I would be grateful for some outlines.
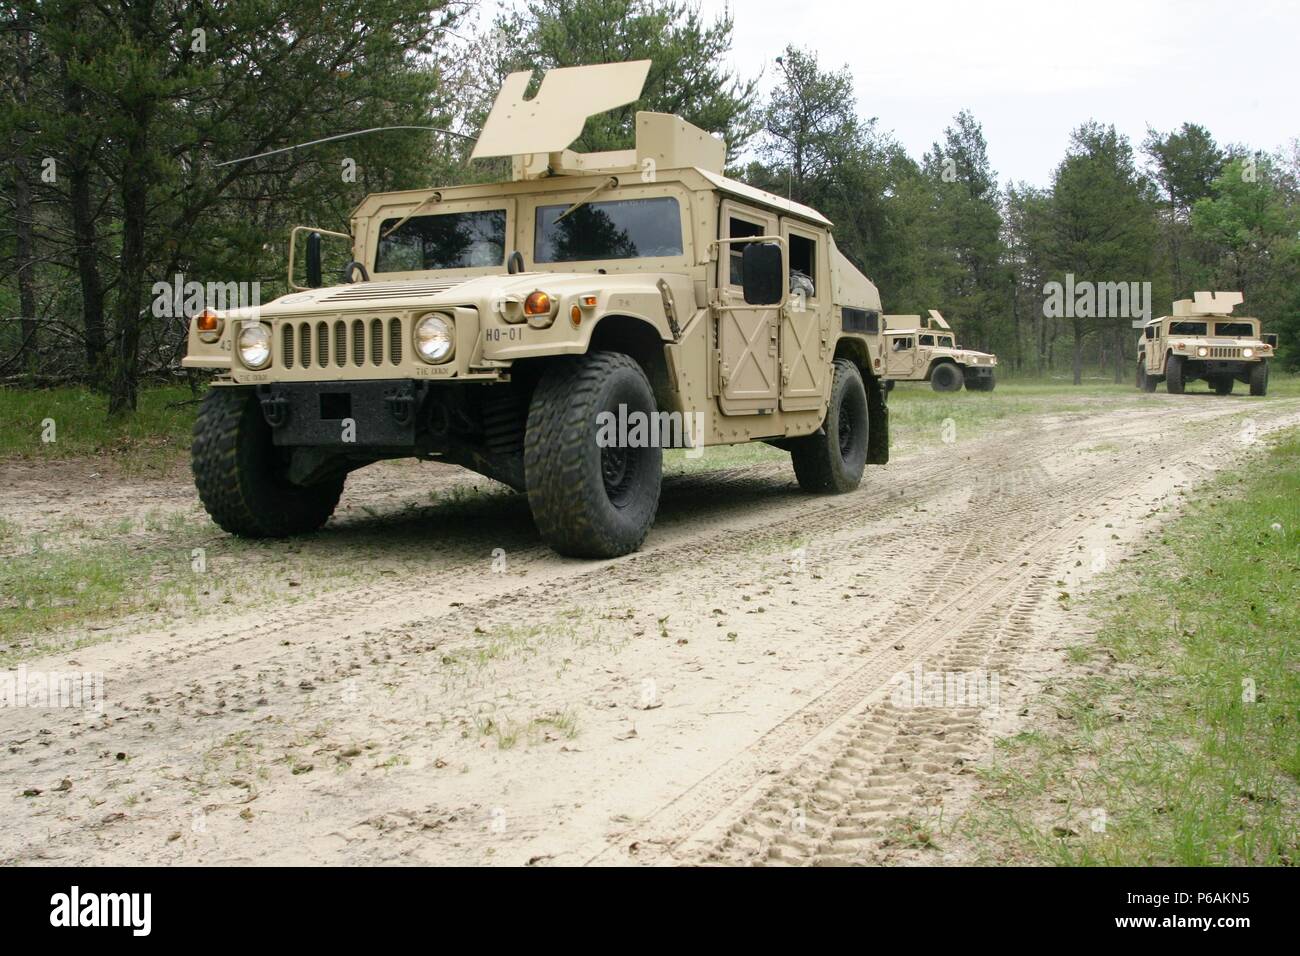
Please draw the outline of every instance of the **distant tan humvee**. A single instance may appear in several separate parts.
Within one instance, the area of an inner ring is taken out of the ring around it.
[[[1160,381],[1164,381],[1169,394],[1182,394],[1188,381],[1203,378],[1218,395],[1230,394],[1236,381],[1248,384],[1252,396],[1266,396],[1269,373],[1268,360],[1275,354],[1277,336],[1261,334],[1258,318],[1231,316],[1232,310],[1244,300],[1242,292],[1195,292],[1193,298],[1174,302],[1173,316],[1164,316],[1147,322],[1138,341],[1137,388],[1153,393]]]
[[[612,557],[638,548],[657,513],[663,447],[687,448],[688,457],[708,446],[761,440],[790,451],[798,481],[807,490],[839,493],[857,487],[865,464],[888,461],[888,427],[883,382],[881,304],[877,288],[837,251],[828,220],[815,210],[724,177],[725,143],[672,115],[637,113],[635,149],[589,155],[568,150],[590,115],[637,100],[650,65],[642,62],[550,70],[534,98],[524,99],[529,73],[509,76],[476,143],[473,157],[512,156],[511,181],[371,195],[354,210],[349,235],[298,227],[291,233],[289,279],[295,291],[259,308],[193,316],[184,366],[217,370],[194,432],[193,471],[206,510],[227,531],[248,536],[282,535],[319,528],[334,510],[348,472],[381,459],[411,457],[456,463],[525,491],[542,537],[561,554]],[[322,233],[348,243],[351,258],[340,285],[319,288]],[[294,244],[307,232],[307,286],[294,279]]]
[[[928,321],[917,315],[885,315],[885,377],[890,388],[895,381],[929,381],[934,390],[940,392],[960,391],[963,386],[974,391],[992,391],[995,386],[996,355],[957,347],[954,335],[949,325],[939,312],[930,309]]]

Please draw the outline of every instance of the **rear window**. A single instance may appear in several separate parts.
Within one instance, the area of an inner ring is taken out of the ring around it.
[[[400,221],[400,217],[386,220],[381,225],[375,268],[376,272],[420,271],[501,266],[504,261],[506,238],[506,211],[500,210],[437,214],[413,217],[390,235],[384,235]]]
[[[661,258],[682,255],[682,229],[678,201],[671,196],[642,199],[618,200],[591,203],[581,206],[565,218],[559,218],[571,204],[538,207],[536,211],[534,257],[537,263],[548,263],[654,257]]]
[[[1241,337],[1254,335],[1254,331],[1251,323],[1245,322],[1222,322],[1215,325],[1215,334],[1218,336]]]
[[[1170,324],[1170,335],[1203,336],[1207,334],[1207,322],[1183,321],[1177,321]]]

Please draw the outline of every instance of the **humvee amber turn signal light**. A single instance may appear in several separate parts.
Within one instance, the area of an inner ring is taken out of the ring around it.
[[[208,343],[215,342],[220,336],[223,324],[221,319],[213,310],[206,309],[195,318],[195,327],[201,340]]]
[[[551,311],[551,299],[548,294],[539,290],[528,295],[524,302],[523,309],[525,315],[533,316],[548,315]]]

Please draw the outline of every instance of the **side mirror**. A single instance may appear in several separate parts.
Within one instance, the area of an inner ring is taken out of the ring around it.
[[[308,235],[306,257],[306,267],[307,285],[312,288],[318,288],[323,285],[322,272],[322,238],[319,232],[313,231]]]
[[[1278,345],[1278,335],[1274,333],[1268,333],[1260,336],[1262,342],[1276,349]]]
[[[780,246],[775,243],[746,243],[742,253],[742,283],[744,302],[751,305],[778,305],[782,301],[784,264]]]

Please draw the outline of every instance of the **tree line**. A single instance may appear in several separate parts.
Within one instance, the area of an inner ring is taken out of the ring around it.
[[[1250,313],[1283,336],[1284,362],[1300,361],[1300,143],[1276,154],[1218,141],[1192,121],[1133,143],[1110,125],[1090,119],[1076,127],[1047,185],[999,184],[980,123],[970,112],[959,112],[920,158],[912,157],[880,123],[859,113],[850,67],[822,64],[814,51],[787,47],[765,77],[725,65],[733,36],[730,17],[709,18],[685,0],[534,0],[476,26],[463,0],[197,0],[23,0],[0,3],[0,48],[9,62],[0,112],[0,193],[7,216],[0,228],[0,384],[81,382],[108,393],[111,414],[130,413],[142,380],[176,375],[184,344],[184,320],[151,311],[153,283],[174,278],[261,283],[264,299],[283,291],[288,227],[302,222],[346,232],[349,211],[366,193],[497,179],[507,172],[502,160],[468,163],[470,145],[506,72],[645,58],[654,62],[640,102],[590,119],[575,149],[628,148],[636,109],[674,113],[727,139],[730,171],[747,182],[822,210],[834,223],[837,245],[879,286],[888,312],[943,311],[965,344],[998,352],[1005,366],[1039,375],[1100,369],[1126,379],[1135,353],[1131,316],[1050,305],[1050,284],[1070,281],[1149,289],[1152,315],[1197,289],[1242,289]],[[412,128],[338,140],[232,165],[222,162],[380,125]]]

